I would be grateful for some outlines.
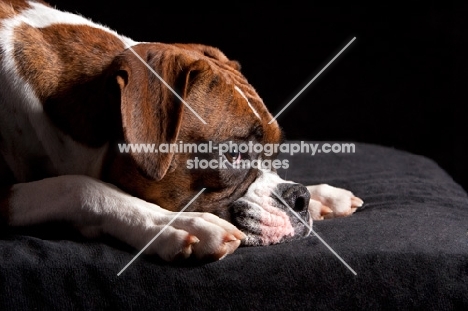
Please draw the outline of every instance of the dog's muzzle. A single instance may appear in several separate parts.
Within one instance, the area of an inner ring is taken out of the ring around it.
[[[250,246],[274,244],[296,239],[309,235],[311,230],[312,222],[308,209],[310,198],[309,192],[305,186],[295,183],[287,182],[278,177],[276,173],[266,172],[262,172],[262,174],[249,188],[246,194],[231,205],[231,214],[233,224],[246,234],[247,238],[242,243]]]

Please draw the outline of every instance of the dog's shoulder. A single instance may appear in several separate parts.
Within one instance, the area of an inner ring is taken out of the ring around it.
[[[110,62],[114,56],[128,46],[135,44],[135,42],[106,27],[94,22],[79,15],[57,10],[42,2],[10,1],[0,2],[0,44],[3,52],[2,57],[10,73],[17,73],[31,85],[40,99],[49,96],[53,89],[59,82],[66,83],[70,80],[79,78],[80,73],[87,76],[99,73]],[[61,81],[56,80],[60,77]]]
[[[60,11],[40,1],[2,0],[0,4],[0,92],[0,147],[5,161],[17,181],[26,181],[64,173],[83,173],[94,176],[99,174],[100,166],[103,150],[89,147],[101,147],[105,142],[94,143],[99,135],[82,122],[86,114],[84,102],[76,94],[86,95],[90,90],[88,82],[100,75],[103,69],[111,62],[115,55],[125,49],[125,45],[132,45],[133,41],[118,34],[108,28],[75,14]],[[78,132],[89,136],[92,145],[80,143],[69,138],[69,125],[66,116],[75,121],[71,126]],[[65,123],[67,127],[62,127],[57,121]],[[0,169],[0,175],[4,174],[6,170]],[[71,109],[75,103],[79,103],[75,109]]]

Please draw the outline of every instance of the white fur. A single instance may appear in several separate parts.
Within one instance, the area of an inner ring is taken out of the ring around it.
[[[354,212],[359,207],[363,204],[362,200],[356,197],[350,191],[325,184],[319,184],[321,185],[306,186],[311,196],[308,209],[311,215],[310,224],[312,226],[312,220],[320,220],[324,218],[321,214],[323,205],[327,207],[333,212],[326,217],[330,218],[348,216]],[[240,200],[245,202],[257,209],[266,210],[276,209],[273,203],[273,193],[279,183],[294,183],[282,179],[274,172],[263,170],[253,184],[251,184],[246,193]],[[282,195],[278,193],[276,195]]]
[[[167,260],[171,260],[178,256],[187,257],[193,254],[198,257],[210,256],[221,258],[233,252],[240,244],[239,238],[244,235],[231,224],[209,213],[188,213],[179,217],[165,230],[161,232],[165,225],[176,215],[155,205],[129,195],[111,185],[98,180],[108,146],[93,149],[76,142],[56,129],[46,116],[39,100],[35,95],[31,86],[18,73],[13,56],[13,37],[15,29],[24,23],[37,27],[45,27],[59,23],[88,25],[108,32],[121,39],[127,47],[135,44],[135,42],[119,35],[115,32],[76,15],[59,11],[31,1],[30,8],[11,18],[0,22],[0,49],[3,54],[0,66],[0,165],[3,159],[19,183],[12,186],[9,201],[9,224],[13,226],[23,226],[52,221],[67,221],[73,224],[86,236],[95,236],[103,233],[111,235],[138,249],[142,248],[155,236],[160,233],[159,238],[146,249],[146,253],[154,253]],[[31,158],[38,159],[49,164],[47,168],[50,174],[58,176],[30,182],[28,173],[31,168]],[[0,176],[6,173],[0,170]]]
[[[125,193],[114,186],[86,176],[78,175],[65,175],[32,182],[13,185],[12,189],[13,195],[10,199],[13,212],[10,219],[10,225],[17,226],[23,226],[50,221],[68,221],[78,228],[85,236],[91,237],[103,234],[108,234],[121,240],[138,249],[142,248],[172,220],[176,214],[160,207]],[[238,232],[236,227],[214,215],[205,213],[185,213],[180,216],[146,249],[147,253],[157,254],[165,260],[171,260],[178,256],[187,257],[193,254],[198,257],[220,253],[221,257],[233,252],[240,245],[240,240],[225,240],[228,235]]]
[[[323,205],[331,209],[332,213],[326,216],[328,218],[348,216],[354,212],[359,207],[363,205],[363,201],[355,196],[351,191],[331,186],[327,184],[321,184],[306,187],[311,195],[311,198],[309,206],[309,210],[314,219],[323,219],[322,215],[319,214]]]
[[[121,39],[127,47],[135,45],[136,42],[128,38],[118,34],[118,33],[104,26],[89,20],[79,15],[66,12],[59,11],[55,9],[39,3],[29,1],[30,8],[24,11],[19,15],[12,18],[18,21],[18,23],[25,23],[37,28],[44,28],[56,24],[83,25],[87,25],[108,32]]]
[[[263,209],[267,206],[268,209],[277,209],[273,204],[274,201],[273,196],[273,192],[276,188],[278,184],[283,183],[293,183],[293,182],[284,180],[279,177],[276,173],[268,170],[259,170],[259,176],[249,187],[245,195],[238,200],[246,202],[250,205]]]
[[[30,2],[30,8],[13,17],[2,21],[0,29],[0,48],[3,54],[0,70],[0,102],[3,112],[0,116],[0,123],[2,127],[2,137],[4,142],[0,147],[3,156],[17,180],[23,181],[27,180],[30,159],[24,155],[46,158],[50,159],[52,165],[51,169],[56,174],[84,174],[95,177],[99,176],[103,158],[108,146],[97,149],[92,149],[75,142],[65,135],[57,131],[44,114],[42,106],[39,100],[35,95],[31,86],[18,74],[13,55],[14,51],[13,40],[14,32],[17,27],[25,23],[35,27],[45,27],[59,23],[88,25],[108,32],[120,38],[127,45],[135,45],[134,41],[119,35],[115,32],[103,26],[92,22],[80,16],[56,10],[38,3]],[[18,129],[22,132],[21,139],[18,139]]]

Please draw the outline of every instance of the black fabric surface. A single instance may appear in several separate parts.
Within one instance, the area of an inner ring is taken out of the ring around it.
[[[121,276],[116,275],[137,253],[115,241],[84,241],[59,227],[44,226],[33,229],[4,229],[0,235],[0,310],[22,309],[39,310],[84,310],[107,309],[173,310],[220,309],[226,310],[305,309],[365,309],[369,310],[390,309],[413,309],[436,310],[468,309],[468,196],[448,175],[429,159],[384,147],[356,144],[356,154],[342,154],[296,155],[291,157],[288,171],[280,171],[280,176],[306,184],[326,183],[349,189],[365,201],[364,207],[349,218],[337,219],[314,222],[314,230],[358,273],[355,277],[315,236],[279,245],[241,248],[233,254],[218,262],[199,265],[195,264],[171,265],[147,256],[138,258]]]

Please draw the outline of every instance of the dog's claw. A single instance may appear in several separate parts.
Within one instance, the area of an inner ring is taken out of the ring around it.
[[[235,238],[239,240],[242,240],[246,239],[246,235],[241,231],[236,231],[234,234]]]
[[[192,235],[188,235],[187,239],[186,241],[188,246],[192,246],[191,245],[199,243],[200,241],[196,236]]]
[[[325,205],[321,205],[320,214],[321,216],[325,216],[329,214],[333,213],[333,210],[327,206]]]
[[[352,206],[358,208],[356,207],[361,207],[364,203],[364,201],[358,197],[352,197],[351,200],[351,204]]]
[[[225,236],[224,241],[225,242],[230,242],[238,240],[238,238],[232,234],[229,234]]]
[[[194,245],[200,242],[200,241],[196,236],[192,235],[188,235],[185,242],[185,245],[182,249],[177,255],[176,253],[175,259],[184,259],[189,258],[193,251],[193,245]]]

